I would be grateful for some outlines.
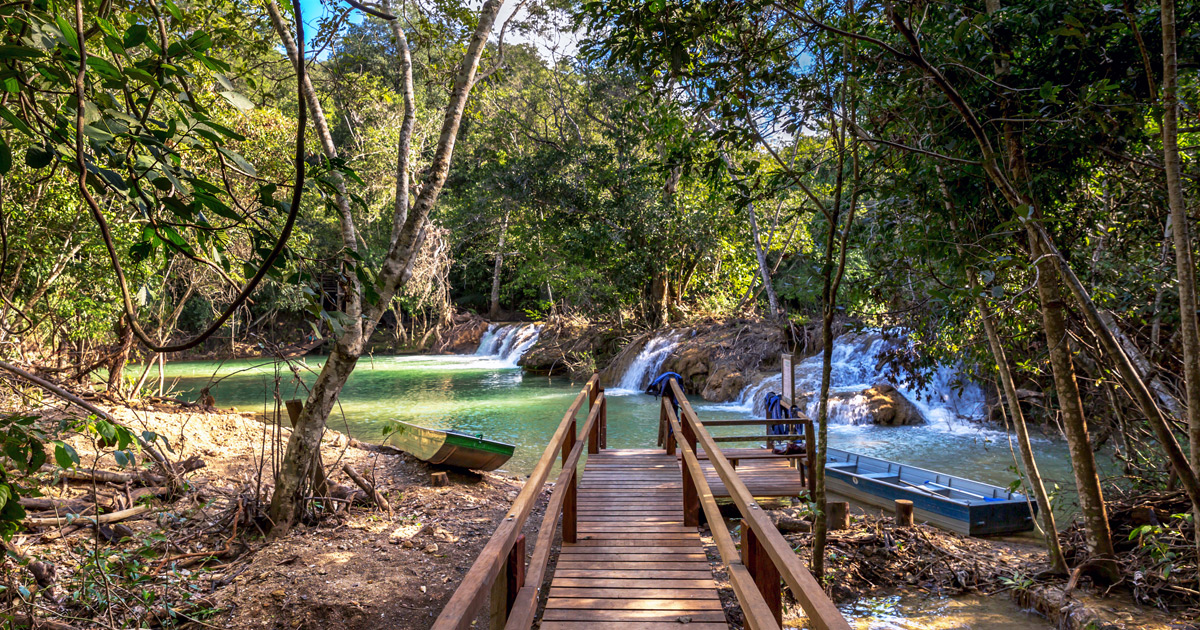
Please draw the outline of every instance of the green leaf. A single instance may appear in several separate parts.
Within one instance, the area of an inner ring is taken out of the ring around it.
[[[110,62],[100,57],[89,56],[87,60],[87,66],[105,78],[116,80],[123,80],[123,75],[117,67]]]
[[[32,130],[20,119],[4,106],[0,105],[0,118],[2,118],[8,122],[15,128],[30,138],[34,137]]]
[[[220,153],[224,155],[234,162],[239,169],[252,176],[257,176],[257,169],[239,154],[233,151],[223,148],[219,148]]]
[[[141,24],[134,24],[127,29],[124,34],[122,41],[126,49],[137,47],[146,41],[148,33],[148,26]]]
[[[55,461],[61,468],[66,469],[72,468],[78,465],[80,460],[78,453],[72,446],[61,441],[55,441]]]
[[[225,98],[231,105],[240,110],[246,111],[254,109],[254,104],[248,99],[246,97],[235,91],[226,90],[219,92],[221,96]]]
[[[4,45],[0,47],[0,60],[11,59],[36,59],[44,56],[42,52],[36,49],[24,46]]]
[[[55,156],[54,152],[50,148],[34,145],[27,149],[25,157],[25,161],[28,166],[35,169],[43,168],[51,164]]]

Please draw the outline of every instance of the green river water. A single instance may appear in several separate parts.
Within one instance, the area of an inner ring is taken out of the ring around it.
[[[515,444],[518,449],[504,469],[521,475],[530,472],[582,383],[523,374],[520,369],[495,358],[472,356],[417,356],[364,357],[354,372],[328,425],[366,441],[386,441],[382,430],[389,420],[399,420],[433,428],[454,428]],[[830,425],[830,442],[833,447],[954,473],[1005,487],[1016,478],[1013,456],[1004,433],[985,430],[951,430],[928,427],[894,427]],[[272,410],[276,383],[283,399],[304,398],[324,359],[309,356],[302,362],[292,362],[302,376],[298,380],[286,364],[257,360],[179,362],[166,365],[166,384],[185,399],[194,399],[201,388],[208,386],[220,407],[260,413]],[[1031,630],[1051,627],[1040,618],[1021,611],[1005,597],[965,599],[908,597],[866,599],[844,609],[858,629],[963,628],[986,630],[1012,627],[1015,622]],[[608,442],[609,448],[643,448],[655,445],[659,404],[653,397],[632,393],[609,398]],[[1071,485],[1064,445],[1043,439],[1037,444],[1043,473],[1051,484]],[[732,404],[711,404],[695,401],[695,407],[703,419],[748,417],[751,410]]]

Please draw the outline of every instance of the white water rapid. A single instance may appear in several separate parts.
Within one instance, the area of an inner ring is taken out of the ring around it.
[[[662,365],[670,354],[679,344],[682,338],[682,332],[675,331],[653,337],[643,348],[626,370],[615,388],[607,393],[614,395],[642,393],[659,371]]]
[[[512,366],[516,366],[519,359],[536,343],[541,331],[541,324],[509,324],[501,325],[491,324],[481,339],[475,355],[495,358],[502,363]]]
[[[879,382],[887,380],[878,356],[891,342],[885,340],[876,332],[842,335],[834,342],[830,385],[832,394],[829,411],[830,424],[856,425],[871,423],[862,392]],[[933,374],[923,389],[908,381],[891,383],[920,410],[930,426],[954,431],[970,429],[967,421],[982,418],[985,408],[983,389],[950,366],[942,365]],[[796,365],[796,390],[802,394],[810,394],[806,412],[810,417],[817,418],[818,397],[812,394],[820,390],[822,358],[819,353]],[[760,416],[764,413],[766,392],[782,390],[782,374],[774,374],[756,381],[744,389],[737,404],[749,413]]]

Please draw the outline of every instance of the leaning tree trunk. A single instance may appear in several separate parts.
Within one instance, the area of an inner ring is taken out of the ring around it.
[[[1163,84],[1162,97],[1163,111],[1162,134],[1168,197],[1176,262],[1181,321],[1180,325],[1183,350],[1183,372],[1186,390],[1190,462],[1193,470],[1200,470],[1200,323],[1197,319],[1197,307],[1195,269],[1192,254],[1189,223],[1181,178],[1182,167],[1178,143],[1178,66],[1175,1],[1161,0],[1161,19],[1163,38]],[[1200,553],[1200,526],[1196,530],[1196,550]],[[1200,505],[1194,511],[1195,521],[1200,524]]]
[[[1045,333],[1060,411],[1062,415],[1083,519],[1088,548],[1100,569],[1114,582],[1119,574],[1106,510],[1072,358],[1066,320],[1055,262],[1048,257],[1040,239],[1031,231],[1029,236],[1031,255],[1037,262],[1037,284]]]
[[[272,522],[272,535],[277,536],[287,532],[296,521],[304,502],[302,490],[319,449],[321,438],[336,400],[360,357],[362,350],[396,293],[412,276],[412,266],[426,234],[425,224],[447,179],[457,136],[467,101],[476,80],[479,63],[503,0],[486,0],[480,10],[479,21],[456,73],[435,150],[420,192],[411,210],[397,201],[395,209],[393,236],[387,253],[378,271],[376,285],[377,300],[372,302],[360,318],[360,325],[346,327],[317,378],[297,422],[298,429],[292,432],[284,458],[277,476],[269,514]],[[408,157],[402,151],[398,158],[398,177],[407,177]],[[407,93],[404,100],[406,112],[414,101]],[[401,137],[399,146],[404,147],[412,139]],[[406,49],[406,43],[401,39],[401,48]],[[413,85],[409,79],[406,90]]]

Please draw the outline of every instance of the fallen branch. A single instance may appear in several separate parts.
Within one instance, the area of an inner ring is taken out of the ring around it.
[[[378,507],[382,510],[391,514],[391,509],[389,504],[385,498],[375,489],[375,487],[364,478],[347,463],[343,465],[343,471],[365,492],[370,496]]]
[[[106,482],[120,484],[128,483],[151,486],[161,486],[168,481],[161,476],[145,471],[130,473],[126,473],[102,470],[67,470],[62,473],[63,477],[76,481],[99,482]],[[176,469],[179,474],[182,474],[206,467],[206,462],[197,456],[193,456],[177,464]]]
[[[23,523],[28,527],[50,527],[84,523],[106,524],[129,519],[152,511],[152,507],[144,506],[137,506],[132,508],[95,517],[91,516],[62,517],[28,518]]]

